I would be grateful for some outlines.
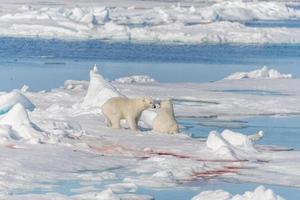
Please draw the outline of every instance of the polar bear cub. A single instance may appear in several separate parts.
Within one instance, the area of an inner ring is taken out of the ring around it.
[[[162,133],[175,134],[179,132],[179,127],[175,119],[173,108],[173,106],[171,100],[163,100],[165,101],[161,101],[160,105],[161,105],[160,111],[158,111],[157,115],[154,119],[153,124],[153,130],[156,132]]]
[[[120,128],[120,120],[125,119],[132,130],[137,130],[137,125],[140,118],[142,112],[145,110],[149,108],[155,108],[155,104],[153,99],[150,97],[146,97],[135,99],[131,99],[124,97],[113,97],[104,103],[101,108],[102,112],[105,117],[107,121],[107,125],[113,128],[118,129]]]

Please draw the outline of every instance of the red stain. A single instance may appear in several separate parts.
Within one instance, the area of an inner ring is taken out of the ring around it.
[[[232,168],[226,167],[225,168],[214,170],[210,170],[203,172],[195,172],[194,171],[193,176],[197,178],[212,177],[226,174],[231,173],[236,173],[238,172],[240,168],[236,167]]]
[[[250,160],[245,159],[231,160],[215,159],[211,160],[213,159],[200,159],[193,156],[184,155],[180,154],[178,154],[170,152],[160,152],[150,151],[152,152],[148,152],[151,154],[163,156],[171,156],[176,157],[182,159],[190,159],[202,162],[230,162],[228,163],[235,162],[247,162]]]
[[[17,149],[17,147],[13,144],[7,144],[9,145],[5,145],[5,147],[12,149]]]
[[[219,163],[217,162],[224,163],[234,163],[249,162],[249,160],[245,159],[239,159],[235,160],[227,159],[203,159],[188,155],[173,153],[174,152],[156,151],[151,150],[149,151],[143,151],[143,152],[138,150],[129,148],[119,145],[113,144],[104,146],[100,146],[89,145],[91,144],[87,145],[92,149],[100,153],[114,154],[119,153],[123,155],[128,155],[128,156],[132,155],[136,157],[136,158],[145,159],[152,157],[152,155],[165,156],[170,156],[175,157],[181,159],[189,159],[201,162],[214,162]],[[269,161],[265,160],[258,159],[257,162],[262,163],[266,163]]]

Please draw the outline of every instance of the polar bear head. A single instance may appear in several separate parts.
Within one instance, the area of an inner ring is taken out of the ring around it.
[[[152,97],[143,97],[143,104],[145,108],[156,108],[154,100],[153,101]]]

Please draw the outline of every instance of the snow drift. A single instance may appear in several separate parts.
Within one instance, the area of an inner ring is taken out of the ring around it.
[[[292,78],[292,74],[282,74],[278,71],[274,69],[269,69],[267,68],[269,67],[265,66],[260,69],[248,72],[237,72],[223,79],[228,80],[232,80],[249,78],[252,79],[285,79]]]

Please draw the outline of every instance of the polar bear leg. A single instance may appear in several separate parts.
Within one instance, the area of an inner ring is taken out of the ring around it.
[[[109,127],[113,126],[112,125],[110,118],[105,114],[106,113],[102,111],[102,112],[104,116],[106,125]]]
[[[111,121],[107,118],[105,120],[106,124],[108,127],[112,127],[112,125]]]
[[[120,118],[116,117],[112,119],[111,120],[112,128],[116,129],[120,129]]]
[[[127,119],[126,119],[129,126],[131,130],[137,130],[137,126],[136,119],[135,119],[131,117],[127,117]]]

